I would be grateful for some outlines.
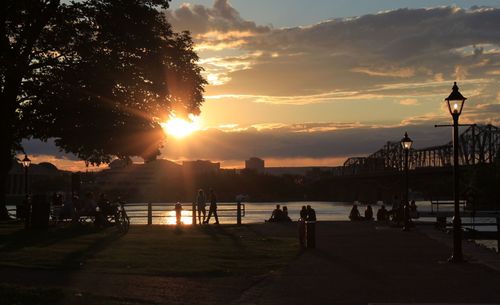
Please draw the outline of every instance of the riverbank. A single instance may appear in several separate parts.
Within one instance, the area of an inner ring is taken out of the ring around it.
[[[494,269],[500,257],[490,252],[490,264],[468,242],[464,243],[464,253],[469,262],[461,265],[448,264],[445,259],[451,254],[450,236],[426,226],[409,232],[372,223],[339,221],[317,223],[317,249],[302,251],[298,248],[296,224],[268,224],[205,226],[186,226],[179,229],[173,226],[133,226],[127,235],[118,235],[113,230],[95,231],[89,228],[40,232],[28,232],[8,226],[0,226],[0,271],[2,275],[0,290],[0,304],[208,304],[311,304],[424,303],[499,303],[500,268]]]

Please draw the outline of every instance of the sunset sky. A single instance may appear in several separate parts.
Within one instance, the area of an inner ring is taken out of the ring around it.
[[[416,148],[445,143],[450,140],[450,130],[433,128],[434,124],[451,121],[443,100],[451,91],[453,81],[457,81],[463,95],[469,97],[460,122],[499,124],[500,118],[500,1],[454,1],[324,0],[301,1],[295,0],[231,0],[179,1],[173,0],[167,16],[176,31],[188,30],[192,33],[208,85],[201,115],[197,120],[198,130],[183,138],[169,137],[160,157],[172,160],[205,159],[221,161],[223,167],[242,167],[244,159],[253,156],[264,158],[269,166],[341,165],[347,157],[367,155],[391,140],[399,140],[407,130]],[[26,151],[34,156],[35,161],[49,161],[64,169],[75,169],[83,165],[73,157],[59,153],[53,145],[30,141],[25,144]]]

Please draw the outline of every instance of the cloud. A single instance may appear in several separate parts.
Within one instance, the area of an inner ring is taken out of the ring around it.
[[[162,151],[162,156],[173,160],[192,159],[231,160],[244,160],[252,156],[257,156],[267,159],[279,160],[296,159],[340,160],[353,156],[365,156],[379,149],[388,141],[398,141],[406,129],[416,142],[416,147],[422,147],[447,143],[449,139],[449,132],[435,129],[428,121],[427,124],[385,127],[365,125],[358,123],[335,124],[329,123],[310,123],[286,125],[281,123],[239,128],[235,131],[212,129],[201,131],[189,139],[179,142],[167,144]]]
[[[401,100],[400,99],[399,104],[407,106],[412,106],[417,105],[419,104],[417,99],[412,98],[409,98],[405,99]]]
[[[210,83],[206,91],[206,105],[213,105],[213,112],[223,118],[212,125],[222,126],[201,131],[188,140],[167,144],[164,150],[164,157],[175,159],[243,160],[254,155],[275,160],[330,160],[357,155],[366,155],[380,148],[386,141],[400,139],[405,128],[415,142],[416,147],[443,144],[449,141],[449,130],[432,128],[433,124],[451,121],[443,100],[449,94],[454,80],[458,80],[461,91],[468,99],[460,122],[487,123],[500,124],[500,8],[473,7],[467,10],[457,7],[442,7],[419,9],[399,9],[351,18],[328,20],[307,26],[284,28],[262,26],[244,18],[227,0],[216,0],[211,7],[187,4],[165,13],[176,31],[188,30],[192,32],[205,74]],[[46,153],[61,156],[56,148]],[[43,149],[37,146],[30,146],[34,150]],[[295,114],[292,118],[284,116],[291,113]]]
[[[313,91],[353,91],[372,90],[387,84],[397,83],[404,79],[409,83],[439,80],[472,80],[484,77],[490,67],[478,65],[486,60],[497,64],[500,58],[498,52],[487,52],[499,47],[500,33],[496,29],[500,24],[500,9],[465,10],[454,7],[441,7],[429,9],[402,9],[348,19],[336,19],[305,27],[274,29],[265,35],[249,38],[243,48],[264,53],[279,52],[280,58],[264,58],[255,62],[251,69],[235,71],[228,75],[232,80],[217,89],[217,93],[223,91],[238,94],[263,93],[271,95],[292,94],[304,94],[304,90]],[[460,48],[476,50],[469,53],[456,52]],[[478,44],[484,45],[482,51],[478,51]],[[287,86],[279,86],[282,81]]]
[[[227,0],[216,0],[210,9],[202,5],[193,5],[186,3],[181,5],[178,9],[165,11],[167,18],[174,28],[179,31],[188,30],[192,32],[196,38],[199,33],[202,37],[208,33],[234,33],[238,32],[257,33],[262,33],[269,32],[270,28],[266,26],[258,26],[254,22],[243,19],[237,10],[232,7]]]
[[[206,57],[207,75],[211,75],[212,84],[207,91],[207,95],[232,95],[281,96],[303,96],[333,92],[363,92],[379,89],[386,85],[401,83],[401,79],[409,83],[424,83],[487,79],[499,76],[492,64],[498,63],[500,58],[500,32],[496,30],[500,25],[500,9],[477,7],[466,9],[455,7],[443,7],[420,9],[400,9],[351,18],[329,20],[308,26],[285,28],[263,27],[242,18],[237,10],[224,0],[217,0],[211,8],[198,5],[182,5],[179,9],[168,11],[167,15],[176,29],[191,29],[195,35],[199,50],[220,50],[222,55],[230,50],[244,56],[251,53],[259,55],[240,59],[244,64],[226,68],[220,65],[216,68],[208,62],[213,58],[224,63],[224,56],[216,56],[212,53]],[[255,101],[275,103],[276,99],[266,98]]]
[[[176,30],[191,30],[202,59],[201,63],[205,70],[205,77],[210,81],[206,93],[207,101],[246,101],[259,104],[280,105],[301,107],[323,105],[348,102],[357,103],[361,101],[377,103],[380,112],[391,113],[395,103],[419,112],[410,113],[393,123],[406,122],[419,122],[429,117],[440,118],[445,110],[442,106],[443,97],[449,93],[452,82],[458,80],[471,105],[493,102],[500,87],[500,33],[497,29],[500,25],[500,9],[481,7],[466,9],[455,7],[441,7],[417,9],[399,9],[356,17],[328,20],[307,26],[280,28],[259,25],[241,17],[240,13],[226,0],[218,0],[210,7],[185,4],[175,10],[168,11],[167,16]],[[485,108],[469,109],[474,112],[474,118],[497,122],[500,115],[497,108],[492,107],[491,112],[484,112]],[[367,113],[364,119],[368,120],[372,115]]]

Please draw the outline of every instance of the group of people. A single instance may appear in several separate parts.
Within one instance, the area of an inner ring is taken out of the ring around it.
[[[288,212],[288,208],[284,205],[282,209],[279,204],[277,204],[271,215],[271,217],[265,222],[292,222],[292,219],[289,217]],[[316,221],[316,213],[314,209],[309,205],[305,206],[302,206],[301,210],[300,211],[300,216],[299,221]]]
[[[217,197],[214,189],[210,188],[207,196],[203,189],[198,190],[196,198],[194,207],[197,211],[198,219],[199,224],[208,224],[212,215],[215,219],[215,224],[219,224],[219,221],[217,211]],[[207,200],[210,202],[208,216],[206,214],[206,210]],[[180,213],[177,213],[176,209],[177,223],[180,224]]]
[[[361,215],[356,204],[354,204],[350,212],[349,217],[350,221],[369,220],[367,221],[373,220],[373,211],[371,205],[367,205],[367,206],[364,212],[364,217],[362,216]]]
[[[387,210],[384,204],[379,208],[376,215],[376,220],[379,222],[387,222],[391,221],[398,225],[402,224],[406,221],[411,222],[411,218],[418,218],[418,213],[416,204],[414,200],[411,201],[410,204],[404,204],[396,200],[395,199],[391,210]],[[364,216],[361,215],[356,204],[354,204],[350,212],[349,217],[350,221],[356,221],[365,220],[369,221],[373,220],[373,210],[371,205],[367,205],[364,212]]]
[[[61,220],[66,219],[71,219],[74,223],[82,216],[91,216],[95,217],[96,224],[101,225],[105,225],[107,221],[106,215],[113,215],[116,210],[116,206],[111,203],[103,192],[100,194],[98,200],[95,200],[93,192],[87,192],[82,200],[78,195],[67,196],[65,197],[60,193],[53,193],[51,205],[58,211],[57,219]]]
[[[285,206],[281,209],[280,205],[278,203],[273,211],[270,218],[266,221],[269,222],[290,222],[292,221],[290,217],[288,215],[288,208]]]

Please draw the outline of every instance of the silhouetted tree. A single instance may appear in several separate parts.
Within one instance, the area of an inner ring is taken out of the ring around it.
[[[158,154],[164,135],[159,122],[166,120],[173,111],[178,114],[197,113],[203,100],[203,88],[205,84],[189,32],[174,33],[161,10],[168,7],[169,0],[89,0],[66,4],[53,0],[4,0],[0,5],[0,104],[2,145],[0,149],[0,168],[1,206],[5,205],[5,185],[12,159],[17,151],[22,151],[21,140],[32,137],[44,140],[52,137],[61,149],[93,164],[109,162],[112,156],[124,157],[139,156],[152,161]],[[4,206],[0,211],[2,217],[7,216]]]

